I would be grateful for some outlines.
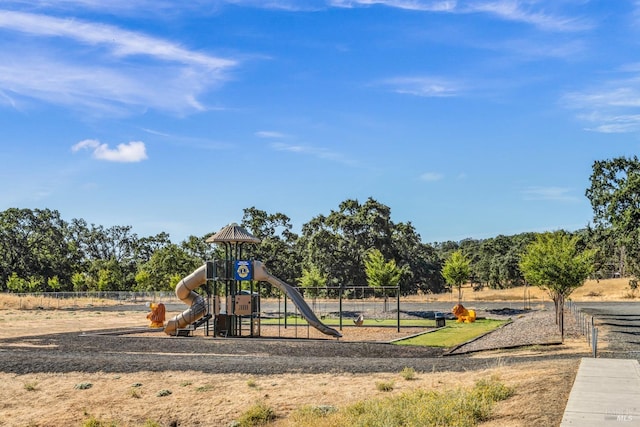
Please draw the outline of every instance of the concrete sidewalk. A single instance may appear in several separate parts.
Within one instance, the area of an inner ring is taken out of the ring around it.
[[[636,359],[605,359],[583,358],[581,363],[568,400],[560,427],[568,427],[615,426],[622,427],[640,426],[640,365]]]

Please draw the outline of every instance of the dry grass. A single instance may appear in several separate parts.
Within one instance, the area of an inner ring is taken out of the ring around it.
[[[106,306],[122,305],[122,302],[116,301],[111,299],[95,298],[49,298],[45,294],[38,296],[22,296],[6,293],[0,294],[0,310],[9,309],[20,309],[24,310],[37,309],[50,309],[73,308],[101,307]]]
[[[634,298],[630,295],[629,278],[616,278],[618,279],[592,280],[588,280],[584,285],[573,292],[570,298],[574,301],[627,301]],[[549,301],[550,299],[546,292],[534,286],[497,290],[486,288],[480,291],[473,291],[470,285],[463,286],[463,301],[522,301],[526,297],[533,302]],[[425,298],[429,301],[457,301],[457,289],[454,293],[432,294],[420,297]]]
[[[227,375],[206,374],[191,371],[143,372],[128,374],[85,373],[12,375],[0,373],[0,380],[5,385],[0,393],[3,397],[0,401],[0,425],[69,426],[79,425],[90,417],[122,426],[142,425],[149,419],[164,425],[179,422],[181,426],[226,426],[257,401],[261,401],[274,409],[279,421],[274,425],[281,426],[292,425],[288,417],[292,412],[306,405],[331,405],[339,408],[366,399],[381,398],[417,389],[443,390],[472,385],[477,380],[496,376],[505,384],[516,389],[516,395],[496,406],[496,419],[483,425],[490,426],[556,426],[562,414],[578,361],[556,361],[515,367],[497,366],[478,371],[463,373],[440,373],[418,372],[412,381],[403,381],[400,373],[372,374],[318,374],[290,374],[274,376]],[[393,390],[378,390],[379,383],[394,383]],[[93,387],[83,390],[74,388],[78,383],[92,383]],[[39,384],[34,392],[26,389],[25,384]],[[162,390],[168,390],[172,393],[163,397],[157,394]],[[253,380],[256,385],[252,387],[247,384]]]
[[[273,425],[279,427],[296,425],[290,416],[300,409],[310,405],[341,408],[366,399],[382,398],[420,389],[439,391],[471,386],[479,379],[495,377],[516,391],[513,396],[497,405],[491,420],[480,425],[484,427],[525,426],[555,426],[559,424],[578,365],[579,359],[548,360],[510,365],[502,363],[501,357],[506,352],[483,352],[472,357],[487,360],[484,369],[466,372],[428,372],[414,371],[410,381],[405,380],[406,373],[394,372],[367,374],[296,374],[274,375],[212,374],[187,370],[155,372],[145,371],[130,373],[91,373],[75,372],[64,374],[45,373],[18,375],[0,372],[0,425],[15,426],[80,426],[88,420],[97,420],[121,426],[160,425],[201,426],[227,426],[258,401],[274,409],[277,419]],[[105,312],[81,309],[103,303],[98,301],[74,301],[70,308],[47,305],[44,300],[20,301],[14,297],[0,294],[0,339],[60,332],[79,332],[104,328],[123,328],[147,326],[146,312]],[[535,355],[568,353],[577,354],[585,353],[586,343],[580,341],[569,341],[562,347],[531,348],[508,352],[509,356],[528,357]],[[621,280],[593,283],[584,293],[602,291],[602,300],[613,300],[609,293],[622,294],[629,281]],[[522,290],[482,291],[475,294],[483,298],[506,298],[512,292],[520,300]],[[380,390],[377,384],[393,384],[392,390]],[[78,390],[76,384],[91,383],[92,387]],[[362,335],[366,329],[350,328]],[[474,295],[470,290],[465,296]]]

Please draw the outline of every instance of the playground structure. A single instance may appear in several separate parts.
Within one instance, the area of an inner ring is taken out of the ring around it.
[[[457,304],[453,307],[452,312],[457,319],[456,323],[473,323],[476,319],[476,315],[475,310],[470,309],[466,309],[462,304]]]
[[[164,332],[169,335],[188,335],[192,330],[204,324],[206,336],[212,331],[214,336],[243,336],[243,327],[248,319],[248,336],[260,336],[260,299],[259,292],[254,292],[253,282],[267,282],[279,289],[293,302],[304,319],[312,326],[324,334],[337,338],[343,336],[340,332],[322,323],[317,317],[296,288],[272,275],[259,260],[243,260],[243,245],[260,243],[259,239],[253,236],[234,222],[207,239],[206,242],[225,245],[225,259],[209,261],[181,280],[176,286],[176,296],[188,306],[186,310],[170,319],[164,328]],[[206,299],[194,291],[203,285],[207,295]],[[242,282],[250,282],[250,292],[242,289]]]

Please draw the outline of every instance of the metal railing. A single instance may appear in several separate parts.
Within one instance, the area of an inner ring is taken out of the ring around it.
[[[568,301],[567,305],[570,311],[574,316],[579,330],[582,335],[584,335],[592,352],[592,357],[597,358],[598,336],[598,329],[595,325],[595,320],[594,316],[584,313],[576,304],[571,301]]]

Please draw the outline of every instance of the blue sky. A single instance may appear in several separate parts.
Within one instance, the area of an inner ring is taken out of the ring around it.
[[[215,231],[242,218],[242,208],[253,207],[290,216],[296,232],[313,217],[337,209],[341,200],[373,198],[391,208],[394,222],[412,222],[425,242],[493,237],[499,234],[582,228],[590,222],[593,213],[585,195],[593,161],[638,153],[640,124],[640,2],[623,0],[307,0],[192,0],[187,2],[156,0],[60,0],[50,1],[4,0],[0,6],[0,208],[56,208],[64,219],[81,218],[100,226],[131,225],[139,237],[168,232],[174,242]]]

